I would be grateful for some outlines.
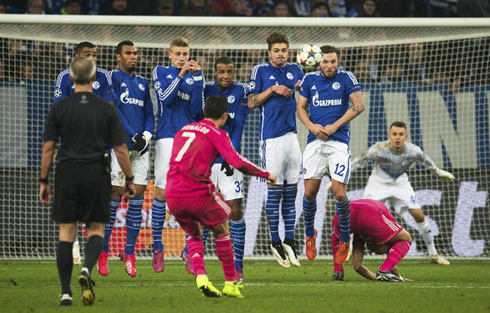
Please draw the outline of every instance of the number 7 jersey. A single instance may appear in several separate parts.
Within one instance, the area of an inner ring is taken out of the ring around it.
[[[220,154],[231,165],[236,169],[246,174],[267,178],[270,174],[256,166],[236,152],[231,143],[229,136],[227,132],[216,127],[214,123],[208,120],[203,120],[199,122],[186,125],[179,131],[175,135],[167,178],[166,197],[194,197],[210,194],[216,189],[210,178],[211,174],[211,169],[217,158]]]

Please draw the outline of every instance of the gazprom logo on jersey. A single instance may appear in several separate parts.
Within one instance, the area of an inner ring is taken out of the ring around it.
[[[120,99],[121,103],[128,104],[132,104],[137,105],[143,107],[144,105],[144,101],[140,99],[132,98],[129,97],[129,90],[127,87],[125,91],[120,95]]]
[[[336,99],[320,100],[318,91],[313,95],[312,100],[313,106],[317,107],[320,106],[335,106],[342,105],[342,99]]]
[[[183,100],[189,101],[190,99],[190,95],[182,92],[179,90],[177,95]]]

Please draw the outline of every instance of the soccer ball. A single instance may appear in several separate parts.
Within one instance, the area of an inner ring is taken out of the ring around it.
[[[315,71],[322,61],[323,57],[323,53],[319,47],[311,44],[305,44],[298,50],[297,57],[297,63],[303,70],[308,71]]]

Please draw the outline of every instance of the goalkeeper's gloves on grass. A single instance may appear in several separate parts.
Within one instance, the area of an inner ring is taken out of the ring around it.
[[[229,165],[224,159],[223,161],[220,170],[221,171],[225,170],[225,175],[229,177],[233,175],[234,173],[234,168]]]
[[[335,272],[332,277],[333,281],[344,281],[344,273],[340,272]]]
[[[148,142],[143,134],[144,133],[137,133],[136,135],[131,138],[132,143],[135,150],[139,151],[140,156],[144,155],[147,151]]]
[[[440,177],[443,182],[448,183],[454,181],[455,177],[450,173],[446,171],[439,169],[437,169],[436,172],[436,174]]]

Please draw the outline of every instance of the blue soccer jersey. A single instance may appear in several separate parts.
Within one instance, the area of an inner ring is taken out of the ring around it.
[[[241,141],[245,124],[246,118],[250,111],[247,105],[246,89],[248,85],[233,81],[229,87],[223,90],[214,82],[209,82],[205,84],[205,89],[204,93],[205,99],[212,96],[223,96],[227,98],[228,104],[228,112],[231,120],[221,128],[226,131],[227,131],[231,139],[233,146],[241,154]],[[216,163],[222,163],[223,160],[221,156],[216,161]]]
[[[169,66],[156,66],[152,73],[154,87],[158,101],[158,108],[159,120],[157,130],[156,139],[167,138],[173,138],[175,135],[184,125],[195,122],[203,117],[204,99],[204,78],[202,74],[198,76],[198,81],[191,73],[187,73],[183,79],[179,75],[181,70],[171,65]]]
[[[92,85],[93,93],[98,96],[110,102],[115,100],[114,92],[112,82],[109,74],[106,70],[96,67],[96,76],[95,80]],[[59,100],[74,94],[75,89],[74,84],[69,78],[70,70],[66,69],[59,74],[56,82],[53,103]]]
[[[297,103],[294,96],[295,90],[295,85],[297,81],[302,79],[304,75],[300,67],[294,63],[286,63],[285,67],[279,68],[275,67],[270,63],[255,65],[251,73],[249,85],[247,93],[251,93],[258,94],[275,85],[283,85],[289,88],[294,97],[288,98],[278,95],[272,96],[260,107],[261,111],[260,128],[260,139],[265,140],[282,136],[290,132],[297,132],[296,125],[296,114]]]
[[[355,92],[361,91],[361,87],[353,73],[346,71],[338,70],[332,78],[327,78],[319,71],[308,73],[304,78],[301,84],[300,95],[308,99],[310,111],[310,119],[312,123],[324,126],[332,124],[342,117],[350,107],[349,102],[349,95]],[[328,138],[349,144],[350,136],[349,124],[347,123],[341,127],[333,134]],[[307,144],[317,138],[310,131],[308,135]]]
[[[154,127],[154,113],[153,104],[150,95],[150,90],[148,80],[141,76],[135,74],[131,75],[125,73],[119,69],[110,72],[110,77],[112,80],[116,97],[115,106],[118,112],[122,123],[126,132],[129,137],[126,143],[129,149],[134,148],[132,143],[131,138],[138,133],[142,133],[146,131],[153,133]]]

